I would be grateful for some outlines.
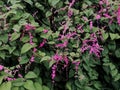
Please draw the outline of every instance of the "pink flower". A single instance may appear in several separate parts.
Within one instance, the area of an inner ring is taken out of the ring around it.
[[[108,10],[105,8],[101,11],[106,12]]]
[[[101,18],[101,16],[100,15],[96,15],[96,18],[97,20]]]
[[[13,78],[7,77],[7,79],[6,77],[7,81],[12,81],[17,79]]]
[[[34,62],[35,61],[34,58],[36,58],[32,55],[31,59],[30,57],[30,62]]]
[[[27,31],[31,30],[35,30],[35,27],[30,24],[26,24],[25,27],[26,32]]]
[[[64,43],[57,44],[56,47],[58,47],[62,48],[67,47],[68,43],[68,41],[64,41]]]
[[[18,77],[20,78],[24,77],[20,74],[18,74]]]
[[[57,39],[59,40],[63,40],[67,38],[68,39],[69,39],[76,35],[76,32],[71,32],[73,33],[69,32],[68,34],[64,35],[58,35],[61,37]]]
[[[62,59],[63,59],[61,55],[57,55],[59,54],[57,52],[52,58],[57,61],[62,61]]]
[[[91,20],[90,22],[90,30],[92,30],[93,26],[93,22]]]
[[[78,25],[77,27],[78,31],[79,29],[82,34],[84,31],[82,28],[83,26],[82,25]]]
[[[106,5],[108,6],[109,4],[108,0],[103,0]]]
[[[63,59],[65,63],[64,66],[64,68],[68,66],[69,60],[67,56],[64,56]]]
[[[100,6],[101,5],[104,4],[109,5],[109,4],[108,0],[103,0],[99,1]]]
[[[111,18],[111,16],[106,13],[102,15],[105,16],[107,18]]]
[[[68,24],[66,22],[63,26],[64,30],[63,31],[63,35],[67,30],[68,28]]]
[[[44,28],[43,33],[47,33],[48,31],[49,30],[45,29]]]
[[[103,1],[99,1],[99,4],[102,5],[103,3]]]
[[[2,65],[0,65],[0,71],[3,70],[4,66]]]
[[[83,16],[82,18],[86,21],[88,21],[88,18]]]
[[[76,32],[71,32],[73,33],[69,32],[66,36],[66,38],[70,39],[71,38],[76,35]]]
[[[98,43],[97,38],[94,32],[92,35],[91,33],[91,37],[90,40],[85,40],[84,39],[83,44],[81,48],[81,51],[82,53],[86,51],[87,50],[89,50],[89,54],[95,54],[99,59],[100,55],[100,51],[104,50],[103,49]]]
[[[54,80],[54,79],[56,75],[56,73],[57,65],[53,65],[52,68],[52,72],[51,76],[53,80]]]
[[[34,54],[37,50],[35,47],[33,50]]]
[[[72,9],[68,10],[68,15],[69,19],[73,14],[73,11],[71,10]]]
[[[33,37],[30,31],[29,34],[30,41],[29,41],[32,46],[33,43],[33,39],[32,41]]]
[[[74,61],[71,63],[75,64],[75,69],[77,73],[78,70],[78,66],[79,68],[80,61]]]
[[[41,44],[40,42],[39,48],[43,47],[47,41],[46,40],[45,38]]]
[[[117,12],[117,21],[120,26],[120,5]]]
[[[76,0],[71,0],[73,1],[69,3],[69,7],[72,7],[74,5],[75,1]]]

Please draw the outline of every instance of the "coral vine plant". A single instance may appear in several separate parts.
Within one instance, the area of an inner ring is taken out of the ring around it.
[[[120,42],[119,44],[120,36],[120,0],[58,0],[6,0],[1,0],[0,3],[0,90],[120,90],[120,55]]]

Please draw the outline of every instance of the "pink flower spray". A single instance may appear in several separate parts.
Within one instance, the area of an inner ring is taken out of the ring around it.
[[[93,26],[93,22],[91,20],[90,22],[90,30],[92,30]]]
[[[49,30],[45,29],[44,28],[43,33],[48,33],[48,31]]]
[[[120,26],[120,7],[119,5],[117,12],[117,21]]]
[[[2,71],[4,67],[3,65],[0,65],[0,71]]]
[[[27,31],[31,30],[35,30],[35,27],[34,26],[30,24],[26,24],[25,27],[26,32]]]

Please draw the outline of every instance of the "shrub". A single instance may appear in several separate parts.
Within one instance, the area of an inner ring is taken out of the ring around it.
[[[119,55],[120,51],[119,44],[120,34],[119,36],[120,28],[120,10],[119,1],[109,0],[41,0],[1,0],[0,3],[0,65],[0,90],[62,90],[116,90],[120,89],[120,68],[119,61],[120,57]]]

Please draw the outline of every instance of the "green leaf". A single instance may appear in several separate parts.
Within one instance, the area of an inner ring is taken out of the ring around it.
[[[18,20],[20,19],[22,14],[24,13],[22,12],[17,12],[16,16],[15,14],[14,17],[11,18],[11,21]]]
[[[19,90],[19,87],[12,87],[12,89],[10,90]]]
[[[71,86],[71,82],[67,82],[66,85],[67,90],[72,90]]]
[[[49,39],[50,35],[52,35],[52,31],[48,31],[48,33],[44,34],[45,33],[41,34],[41,37],[45,39]]]
[[[29,58],[25,55],[23,56],[22,56],[20,60],[20,64],[26,64],[29,60]]]
[[[7,43],[8,41],[8,34],[2,34],[4,35],[0,35],[0,39],[2,42]]]
[[[23,87],[19,87],[19,90],[27,90]]]
[[[9,47],[9,53],[11,54],[16,48],[17,47]]]
[[[120,48],[116,50],[115,53],[116,57],[119,58],[120,58]]]
[[[38,52],[38,53],[40,57],[43,57],[47,54],[45,52],[39,51]]]
[[[43,85],[42,89],[43,87],[43,90],[50,90],[47,86]]]
[[[83,90],[93,90],[93,88],[87,86],[83,88],[85,89]]]
[[[13,87],[14,86],[20,86],[24,85],[24,79],[23,78],[20,78],[15,80],[12,82]]]
[[[5,82],[0,85],[0,90],[11,90],[11,82]]]
[[[76,72],[72,69],[70,69],[69,74],[69,78],[70,78],[74,77],[75,73]]]
[[[35,82],[40,83],[38,84],[42,85],[42,81],[41,77],[39,77],[35,79]]]
[[[24,85],[24,89],[25,88],[29,90],[35,90],[35,88],[33,82],[34,81],[28,80],[27,80]]]
[[[37,2],[36,1],[35,5],[38,9],[43,10],[44,10],[44,6],[41,4]]]
[[[26,24],[28,22],[24,19],[28,18],[27,14],[26,16],[22,17],[23,18],[19,20],[19,25],[22,26]],[[25,14],[21,13],[24,14],[22,16]]]
[[[40,62],[47,61],[45,60],[50,60],[52,58],[49,56],[44,56],[41,60]]]
[[[53,41],[50,41],[47,43],[51,45],[54,44],[56,43]]]
[[[114,41],[109,41],[108,46],[109,50],[110,50],[114,51],[116,48],[116,42]]]
[[[114,64],[110,63],[110,69],[112,70],[116,69],[116,68]]]
[[[2,41],[0,41],[0,47],[2,45]]]
[[[116,26],[113,22],[112,24],[108,25],[111,31],[114,32],[115,32]]]
[[[59,36],[59,32],[56,31],[56,32],[52,34],[53,39],[54,38],[57,38]]]
[[[14,31],[19,32],[21,27],[22,26],[17,24],[13,26],[13,30],[16,30]]]
[[[29,36],[24,36],[21,41],[25,43],[29,41],[30,40]]]
[[[86,33],[84,39],[88,39],[90,36],[90,34],[88,33]]]
[[[89,71],[90,67],[86,64],[83,64],[83,68],[88,71]]]
[[[34,83],[35,89],[36,90],[42,90],[42,85],[41,85],[37,82]]]
[[[119,34],[116,34],[110,33],[110,36],[111,40],[118,39],[120,39],[120,38]]]
[[[55,60],[51,60],[49,63],[49,69],[56,61]]]
[[[32,0],[24,0],[25,2],[31,5],[33,5],[33,4]]]
[[[4,76],[0,76],[0,84],[1,84],[4,78]]]
[[[97,90],[100,90],[102,86],[100,82],[96,82],[95,81],[94,86]]]
[[[120,80],[120,74],[117,74],[114,79],[114,81],[116,81]]]
[[[16,14],[18,12],[14,9],[9,10],[6,14],[5,17],[6,18],[11,15]]]
[[[34,72],[30,71],[25,75],[25,78],[29,79],[28,78],[30,79],[31,78],[37,78],[37,76]]]
[[[102,55],[104,56],[108,55],[109,51],[107,47],[106,46],[103,48]]]
[[[105,40],[109,37],[108,33],[102,33],[103,39]]]
[[[16,8],[23,9],[23,6],[20,4],[15,4],[10,7],[13,9],[18,9]],[[18,16],[19,16],[19,15],[18,14]]]
[[[7,3],[9,3],[9,2],[14,5],[15,4],[21,2],[18,0],[8,0]]]
[[[20,20],[20,21],[22,20],[22,22],[26,22],[25,19],[29,18],[30,15],[29,13],[26,13],[24,12],[24,13],[22,13],[22,17],[23,19]],[[24,21],[23,21],[24,20]]]
[[[5,59],[5,52],[0,51],[0,58]]]
[[[48,11],[46,13],[46,17],[48,17],[52,15],[52,12]]]
[[[93,14],[93,9],[88,9],[84,10],[84,12],[88,18],[90,16]]]
[[[71,51],[70,56],[75,57],[76,53],[75,55],[75,52],[72,52]]]
[[[115,69],[111,71],[111,75],[114,77],[118,74],[118,70],[116,69]]]
[[[0,7],[3,6],[4,6],[4,2],[2,1],[0,1]]]
[[[61,0],[48,0],[49,4],[54,7],[55,7],[55,5]]]
[[[40,27],[36,29],[35,32],[38,33],[42,32],[44,29],[43,27]]]
[[[10,46],[9,48],[9,45],[5,45],[1,47],[0,46],[0,50],[9,50]]]
[[[30,49],[34,47],[34,46],[28,43],[24,44],[21,50],[21,54],[23,54],[30,50]]]

